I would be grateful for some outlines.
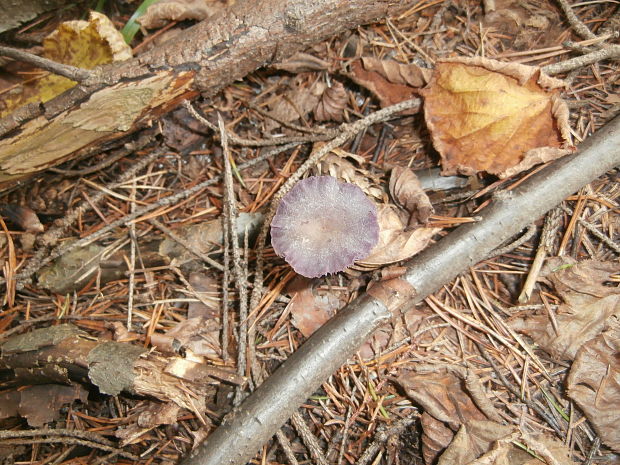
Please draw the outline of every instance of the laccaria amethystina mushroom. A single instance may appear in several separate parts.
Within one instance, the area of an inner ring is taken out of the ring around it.
[[[312,176],[299,182],[281,200],[271,224],[272,245],[276,253],[287,261],[297,273],[307,277],[317,277],[330,273],[342,271],[357,261],[366,257],[378,241],[379,231],[376,208],[359,187],[353,184],[340,182],[332,176]]]

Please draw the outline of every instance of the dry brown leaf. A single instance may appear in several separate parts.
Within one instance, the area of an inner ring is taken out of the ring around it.
[[[433,142],[442,159],[443,174],[450,175],[459,173],[469,175],[482,171],[504,178],[534,166],[560,157],[575,150],[570,141],[567,106],[558,96],[559,88],[565,86],[563,82],[546,76],[536,67],[507,63],[479,57],[447,60],[437,64],[430,85],[421,91],[425,101],[424,107],[426,123],[431,133]]]
[[[31,208],[14,204],[2,204],[0,207],[0,214],[23,230],[29,232],[38,233],[44,231],[44,228],[35,212]]]
[[[363,65],[361,60],[356,60],[351,63],[351,71],[348,76],[356,83],[372,92],[379,100],[381,107],[386,107],[413,98],[419,91],[406,84],[390,82],[386,77],[382,76],[379,72],[367,70]],[[413,114],[418,110],[410,110],[402,113]]]
[[[461,426],[453,441],[441,456],[437,465],[464,465],[469,463],[489,451],[495,442],[514,433],[514,427],[497,423],[492,421],[481,420],[470,420]],[[505,460],[506,453],[511,450],[513,446],[504,442],[500,445],[505,453],[498,454],[492,462],[495,465],[511,465],[511,461]],[[528,455],[524,450],[523,455]]]
[[[566,257],[555,257],[547,260],[542,273],[554,287],[565,303],[558,308],[555,318],[558,331],[546,313],[516,319],[511,322],[511,327],[532,337],[540,346],[557,359],[572,360],[581,346],[601,333],[607,326],[609,321],[620,318],[620,289],[605,284],[610,280],[610,275],[618,271],[618,264],[614,262],[602,262],[590,260],[579,263]]]
[[[578,352],[567,380],[568,395],[581,409],[596,430],[603,443],[615,451],[620,453],[620,328],[616,318],[613,327],[586,343]]]
[[[462,388],[459,378],[442,370],[436,373],[406,373],[397,378],[398,383],[402,386],[409,397],[424,409],[425,413],[432,417],[435,421],[427,418],[423,424],[423,451],[426,463],[431,464],[452,439],[452,435],[457,431],[463,422],[471,419],[480,420],[486,419],[484,415],[475,405]]]
[[[398,166],[392,169],[389,184],[389,191],[396,203],[403,207],[410,214],[408,225],[408,229],[427,224],[430,216],[434,211],[433,207],[428,197],[422,187],[416,175],[411,169]]]
[[[347,93],[342,83],[335,81],[332,86],[327,88],[323,93],[319,102],[314,110],[315,120],[320,122],[332,120],[338,122],[342,122],[344,118],[344,110],[347,104],[348,98]]]
[[[287,287],[287,292],[291,298],[289,305],[289,309],[292,316],[292,324],[307,338],[334,315],[344,304],[339,295],[333,292],[319,292],[313,289],[313,280],[297,275]]]
[[[317,105],[322,94],[326,87],[325,83],[319,80],[308,86],[304,78],[297,76],[287,91],[282,95],[278,96],[276,100],[269,104],[270,113],[276,120],[269,119],[265,124],[267,132],[281,126],[278,121],[291,122],[301,119],[306,119]]]
[[[429,82],[432,74],[432,70],[421,67],[415,64],[402,64],[392,60],[382,60],[372,57],[362,57],[362,63],[364,68],[368,71],[377,73],[386,79],[391,83],[396,84],[402,84],[414,88],[421,88]]]
[[[444,423],[454,431],[458,430],[463,421],[472,419],[481,420],[487,419],[484,415],[475,405],[468,394],[463,390],[459,378],[451,374],[438,372],[439,373],[407,373],[398,377],[398,382],[405,390],[408,397],[418,404],[428,413],[438,420]]]
[[[218,316],[220,312],[219,293],[219,284],[215,278],[202,272],[191,272],[188,281],[196,293],[201,297],[202,301],[193,301],[189,303],[187,313],[187,319],[200,317],[207,318],[214,318]],[[205,305],[205,302],[210,305]]]
[[[422,454],[426,464],[431,464],[435,463],[437,458],[450,444],[454,437],[454,432],[449,428],[444,425],[444,423],[436,419],[425,411],[420,417],[420,422],[422,429]]]
[[[406,222],[400,215],[397,207],[393,205],[381,205],[378,210],[378,220],[380,229],[379,236],[379,241],[369,256],[357,263],[358,266],[372,268],[408,259],[423,250],[430,242],[432,238],[442,228],[419,228],[408,231]]]
[[[148,29],[162,27],[171,21],[194,20],[200,21],[212,16],[226,8],[235,2],[231,0],[161,0],[156,3],[149,6],[146,13],[137,20],[142,26]]]
[[[301,52],[298,52],[289,58],[281,62],[272,65],[271,67],[275,69],[282,70],[295,74],[306,72],[313,72],[326,71],[329,67],[329,63],[313,55]]]

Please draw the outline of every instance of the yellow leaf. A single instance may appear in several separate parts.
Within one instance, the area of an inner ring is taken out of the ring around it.
[[[117,31],[112,23],[105,15],[92,11],[88,21],[78,20],[61,23],[43,42],[43,49],[42,56],[57,62],[82,68],[90,69],[102,64],[125,60],[131,58],[131,49],[124,41],[121,34]],[[46,102],[74,86],[75,82],[69,79],[45,72],[41,77],[25,83],[17,89],[4,96],[4,110],[0,113],[0,117],[5,116],[20,107],[29,103],[40,102]]]
[[[526,169],[537,163],[548,161],[570,152],[568,122],[568,111],[558,95],[558,87],[562,86],[562,82],[541,75],[539,69],[522,65],[514,65],[481,58],[444,61],[436,65],[430,85],[422,91],[425,100],[425,118],[435,146],[442,158],[443,174],[473,174],[479,171],[484,171],[504,177]]]

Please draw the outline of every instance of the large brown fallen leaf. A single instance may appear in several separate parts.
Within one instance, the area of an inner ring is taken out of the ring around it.
[[[442,157],[443,174],[448,175],[459,173],[469,175],[482,171],[504,178],[525,170],[537,164],[553,160],[572,151],[568,121],[568,108],[559,96],[559,90],[565,85],[562,81],[545,76],[539,68],[476,57],[446,60],[437,64],[430,85],[421,91],[424,98],[425,119],[432,136],[433,144]]]
[[[581,346],[599,335],[608,325],[610,321],[620,318],[620,288],[606,285],[610,280],[610,275],[619,270],[617,262],[602,262],[590,260],[579,263],[567,257],[556,257],[548,259],[541,273],[553,286],[564,302],[557,310],[554,323],[546,313],[515,319],[510,323],[512,328],[528,335],[547,352],[557,359],[572,360]]]
[[[57,62],[87,69],[93,68],[98,65],[130,59],[132,55],[131,49],[124,41],[123,37],[115,28],[112,22],[103,14],[91,11],[88,21],[80,20],[69,21],[61,23],[56,30],[44,39],[42,56]],[[0,117],[7,115],[17,108],[32,102],[46,102],[74,86],[75,82],[61,76],[45,73],[41,78],[33,80],[6,94]]]
[[[615,451],[620,453],[620,329],[617,320],[612,328],[585,344],[578,352],[567,380],[568,395],[581,409],[599,435],[603,443]]]

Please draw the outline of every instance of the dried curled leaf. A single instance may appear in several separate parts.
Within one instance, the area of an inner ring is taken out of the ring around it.
[[[413,88],[420,88],[427,84],[431,78],[432,72],[430,69],[423,68],[415,64],[402,64],[392,60],[382,60],[372,57],[362,57],[362,62],[365,69],[370,72],[375,72],[382,76],[389,82],[395,84],[401,84],[409,86]]]
[[[361,60],[356,60],[351,63],[351,71],[348,76],[356,83],[372,92],[379,100],[382,107],[386,107],[412,98],[418,94],[418,90],[405,83],[403,79],[399,78],[397,82],[392,82],[379,72],[366,69]],[[408,111],[402,113],[411,114],[417,112],[417,109]]]
[[[620,452],[620,328],[617,321],[612,328],[585,344],[578,352],[567,380],[568,396],[579,406],[601,438],[602,442],[616,452]]]
[[[344,110],[348,101],[347,93],[343,85],[339,82],[335,81],[332,86],[327,88],[323,93],[314,111],[316,121],[325,121],[332,120],[338,122],[343,122]]]
[[[408,212],[410,216],[407,228],[412,229],[417,226],[427,224],[430,216],[434,211],[433,207],[428,197],[424,191],[416,175],[411,169],[398,166],[392,169],[389,185],[389,190],[394,200]]]
[[[510,176],[538,164],[558,158],[574,150],[570,141],[567,105],[558,97],[558,89],[564,86],[563,82],[544,75],[539,68],[502,62],[478,57],[447,60],[437,64],[429,87],[423,88],[425,119],[432,136],[433,144],[442,157],[443,174],[472,174],[483,171],[503,177]]]
[[[547,313],[516,319],[511,322],[511,327],[532,337],[538,344],[555,358],[566,360],[572,360],[581,346],[597,336],[608,326],[608,322],[620,318],[620,288],[605,285],[610,279],[610,275],[618,270],[618,264],[614,262],[602,262],[590,260],[579,263],[566,257],[549,258],[542,273],[554,287],[564,302],[558,309],[555,318],[555,323],[548,317]]]
[[[428,245],[435,234],[440,231],[440,228],[417,228],[413,230],[408,230],[407,225],[407,220],[403,218],[397,207],[393,205],[382,205],[379,209],[378,213],[379,229],[379,241],[368,257],[357,262],[358,267],[368,268],[372,269],[384,265],[408,259],[421,251]]]

